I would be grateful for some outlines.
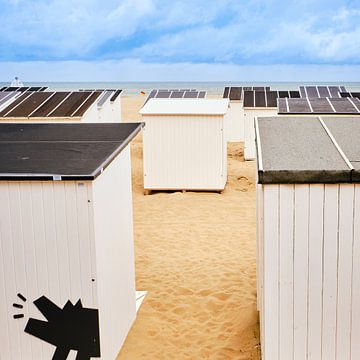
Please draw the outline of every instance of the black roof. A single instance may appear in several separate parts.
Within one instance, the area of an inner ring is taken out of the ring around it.
[[[93,124],[89,123],[69,124],[0,124],[0,180],[94,180],[130,142],[143,127],[144,123],[113,123]]]
[[[360,142],[358,141],[360,133],[360,117],[313,117],[262,117],[257,119],[256,126],[257,158],[258,162],[258,182],[264,184],[299,183],[360,183]]]

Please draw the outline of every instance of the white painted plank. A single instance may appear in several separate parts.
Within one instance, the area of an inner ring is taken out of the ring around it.
[[[72,302],[76,302],[79,298],[81,290],[81,270],[80,259],[81,257],[79,243],[78,225],[77,216],[77,207],[76,186],[77,186],[75,182],[70,182],[66,184],[66,190],[65,194],[66,198],[66,210],[67,232],[68,243],[69,253],[69,271],[71,275],[70,284],[70,295]]]
[[[279,223],[279,360],[289,360],[293,358],[293,343],[294,339],[293,320],[294,303],[293,280],[294,273],[293,272],[294,230],[294,198],[295,190],[293,185],[281,185],[279,188],[280,192]]]
[[[351,300],[352,262],[353,230],[353,211],[354,189],[354,185],[341,184],[340,186],[339,201],[339,217],[338,262],[338,280],[337,289],[338,293],[337,314],[337,326],[336,333],[337,337],[336,350],[336,359],[350,359],[351,316]]]
[[[79,238],[80,261],[81,267],[81,290],[83,305],[86,306],[92,306],[94,297],[92,289],[92,269],[90,229],[89,222],[87,188],[88,184],[85,182],[77,182],[76,187],[77,215]]]
[[[259,312],[261,308],[262,298],[262,287],[263,289],[262,280],[262,254],[263,232],[263,189],[261,184],[257,184],[257,193],[256,191],[257,201],[256,213],[257,221],[257,263],[256,267],[257,279],[257,309]]]
[[[354,213],[354,226],[352,264],[352,298],[351,321],[351,360],[356,360],[360,359],[360,320],[359,322],[360,316],[360,185],[355,185]]]
[[[17,225],[22,227],[22,236],[24,245],[24,249],[26,265],[26,273],[27,291],[26,296],[29,302],[33,301],[39,297],[39,291],[37,277],[37,264],[40,260],[42,263],[45,259],[38,258],[36,251],[36,240],[34,236],[34,228],[33,224],[34,218],[32,203],[31,184],[28,182],[19,183],[20,198],[19,209],[22,222]],[[42,359],[42,342],[38,340],[36,341],[31,341],[32,353],[32,357],[36,359]],[[29,304],[29,316],[33,317],[38,315],[33,304]],[[22,335],[28,338],[29,335]],[[14,241],[19,240],[14,237]]]
[[[294,360],[304,360],[307,356],[307,319],[308,285],[308,250],[309,208],[309,185],[295,185],[295,199],[294,234],[294,325]]]
[[[60,289],[58,255],[56,232],[55,210],[54,197],[54,192],[53,183],[43,183],[42,186],[43,213],[44,217],[43,219],[45,227],[45,231],[47,263],[49,282],[49,292],[47,296],[54,302],[61,306],[60,301],[61,300],[60,293]]]
[[[26,273],[27,275],[27,263],[25,253],[23,232],[22,225],[21,203],[19,183],[13,182],[9,182],[9,186],[10,214],[11,230],[13,243],[14,259],[14,266],[16,273],[16,279],[17,293],[20,292],[26,297],[28,297],[28,287]],[[25,319],[19,319],[17,322],[20,335],[20,351],[21,357],[18,359],[25,359],[31,352],[31,346],[29,337],[23,335]]]
[[[59,262],[59,277],[60,297],[60,301],[58,305],[62,307],[69,300],[71,276],[70,272],[69,257],[68,243],[67,232],[67,222],[65,196],[65,186],[66,186],[64,182],[54,182],[54,198],[55,220],[56,241],[57,245]]]
[[[265,343],[262,344],[262,348],[264,359],[269,360],[279,360],[279,355],[278,337],[279,333],[279,318],[278,310],[279,303],[278,264],[278,245],[279,199],[279,185],[266,185],[264,188],[264,272],[264,309],[263,313],[264,319],[264,337]]]
[[[20,343],[18,323],[11,317],[18,312],[12,310],[11,305],[16,297],[16,280],[14,268],[14,264],[13,247],[10,220],[8,186],[6,182],[0,185],[0,243],[1,258],[0,273],[0,315],[3,323],[0,327],[0,341],[1,359],[7,359],[20,358]]]
[[[338,252],[338,238],[337,234],[338,228],[338,199],[339,185],[327,185],[325,187],[324,217],[323,262],[323,307],[322,316],[323,320],[322,325],[322,358],[328,360],[335,360],[336,348],[336,325],[337,303],[337,266],[336,268]]]
[[[308,269],[309,273],[308,294],[308,345],[307,343],[308,360],[317,360],[321,359],[322,323],[322,291],[323,245],[323,211],[324,189],[324,185],[310,184],[309,213],[309,265]]]

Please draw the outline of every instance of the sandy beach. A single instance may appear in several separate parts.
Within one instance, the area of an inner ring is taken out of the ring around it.
[[[242,144],[234,143],[228,146],[228,183],[223,194],[200,192],[185,192],[157,193],[147,196],[143,196],[142,159],[142,139],[140,134],[132,143],[132,165],[134,212],[134,228],[136,263],[136,280],[137,290],[147,290],[148,294],[139,311],[137,318],[117,359],[122,360],[150,359],[155,360],[192,359],[247,360],[260,359],[258,319],[256,308],[256,267],[255,162],[244,162]],[[145,97],[135,96],[122,98],[122,117],[124,121],[140,121],[138,111]]]

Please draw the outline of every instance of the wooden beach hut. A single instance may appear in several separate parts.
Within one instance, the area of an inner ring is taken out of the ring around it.
[[[140,111],[143,120],[146,124],[146,129],[143,134],[144,172],[144,188],[146,193],[152,190],[207,190],[222,191],[227,181],[227,152],[224,128],[229,101],[225,99],[150,99]]]
[[[244,142],[244,112],[243,105],[244,95],[244,91],[269,91],[271,87],[251,86],[230,86],[224,88],[223,97],[230,100],[230,103],[227,117],[227,121],[225,125],[226,139],[229,142]]]
[[[360,359],[360,324],[358,320],[360,312],[360,151],[358,139],[360,135],[360,117],[280,117],[259,118],[256,123],[258,177],[257,192],[257,251],[258,307],[260,315],[262,360],[327,359]]]
[[[0,109],[0,122],[120,122],[120,115],[121,109],[119,92],[106,90],[104,91],[42,91],[37,92],[29,91],[16,93],[16,97],[9,103]],[[0,97],[8,92],[0,92]]]
[[[283,98],[299,98],[300,94],[299,91],[272,91],[268,90],[264,91],[245,91],[244,94],[243,108],[244,114],[244,160],[255,160],[256,156],[255,138],[254,119],[261,116],[276,116],[278,112],[277,106],[278,104],[278,99]]]
[[[10,360],[42,360],[71,358],[84,359],[115,359],[135,318],[136,311],[133,236],[131,171],[129,143],[142,128],[140,123],[124,124],[0,124],[0,274],[0,315],[2,323],[0,327],[0,358]]]

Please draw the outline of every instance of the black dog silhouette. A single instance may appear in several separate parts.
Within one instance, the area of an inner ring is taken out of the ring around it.
[[[48,321],[43,321],[31,318],[29,319],[25,328],[25,332],[53,345],[57,347],[52,360],[66,360],[71,349],[77,351],[77,355],[76,360],[90,360],[91,357],[100,357],[99,321],[98,316],[98,310],[94,309],[84,308],[80,299],[74,306],[69,300],[62,309],[44,296],[34,301],[35,305]]]

